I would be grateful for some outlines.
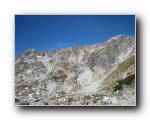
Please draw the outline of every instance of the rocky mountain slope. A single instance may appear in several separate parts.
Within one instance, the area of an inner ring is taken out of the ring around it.
[[[135,76],[135,38],[123,35],[119,35],[111,38],[107,41],[101,44],[98,44],[86,46],[81,46],[63,49],[62,50],[47,52],[39,52],[34,49],[31,49],[23,53],[15,59],[15,104],[18,105],[101,105],[119,105],[136,106]]]

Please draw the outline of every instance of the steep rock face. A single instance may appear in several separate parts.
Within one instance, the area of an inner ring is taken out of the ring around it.
[[[118,35],[120,36],[113,37],[104,43],[87,46],[81,46],[70,48],[49,52],[39,52],[33,49],[27,51],[22,54],[16,58],[15,63],[15,100],[17,105],[52,105],[136,105],[135,86],[135,77],[130,80],[127,78],[131,75],[135,75],[135,38],[123,35]],[[116,81],[122,81],[125,80],[124,84],[120,84]]]

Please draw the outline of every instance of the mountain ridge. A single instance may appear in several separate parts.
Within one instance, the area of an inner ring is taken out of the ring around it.
[[[89,44],[91,45],[87,44],[89,45],[82,45],[84,46],[79,45],[72,47],[63,48],[56,50],[46,51],[47,52],[59,51],[63,50],[68,49],[79,47],[85,47],[98,45],[105,44],[103,43],[108,42],[108,40],[107,41],[105,41],[101,43]],[[23,52],[17,56],[15,57],[18,57],[28,51],[32,51],[41,52],[45,52],[45,49],[44,51],[39,51],[33,48],[32,48],[30,49],[29,49],[24,52]],[[130,37],[135,39],[135,37],[133,37],[125,35],[121,34],[123,35],[118,35],[114,37],[111,37],[109,40],[113,40],[111,39],[116,38],[122,36]]]
[[[55,51],[47,52],[38,52],[37,50],[33,49],[28,50],[17,57],[15,61],[15,89],[16,99],[20,100],[15,104],[23,104],[27,103],[30,105],[46,105],[44,104],[53,105],[90,105],[126,105],[135,105],[135,88],[134,90],[135,85],[132,85],[130,89],[125,89],[131,85],[121,85],[122,90],[117,90],[117,94],[114,90],[115,84],[116,86],[118,80],[124,79],[130,75],[135,74],[135,38],[133,37],[123,35],[119,35],[109,39],[109,40],[103,43],[91,45],[72,47]],[[128,95],[127,99],[124,103],[121,96],[128,93],[132,91],[134,95]],[[99,98],[99,100],[95,100],[98,98],[91,96],[95,96],[96,94]],[[41,100],[35,102],[36,98]],[[60,102],[62,98],[64,102]],[[118,97],[118,92],[121,94]],[[58,95],[63,96],[58,98]],[[21,86],[27,86],[24,88]],[[32,99],[28,99],[31,97],[32,95]],[[88,96],[85,94],[90,94]],[[134,98],[129,98],[132,96]],[[51,99],[54,97],[56,99]],[[104,99],[109,98],[106,100]]]

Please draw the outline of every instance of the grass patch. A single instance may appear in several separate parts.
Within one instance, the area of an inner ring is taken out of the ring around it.
[[[118,85],[117,85],[113,88],[115,88],[114,91],[115,92],[118,90],[122,90],[122,85],[120,84]]]
[[[54,81],[55,80],[59,79],[59,77],[55,76],[53,76]]]
[[[117,82],[120,84],[124,84],[128,85],[132,83],[131,82],[135,79],[135,74],[130,76],[129,76],[123,80]]]
[[[122,90],[122,86],[123,84],[128,85],[130,85],[135,78],[135,74],[133,75],[131,75],[126,78],[123,80],[117,81],[118,83],[119,84],[114,87],[115,88],[114,91],[115,92],[118,90]]]
[[[20,102],[20,100],[16,98],[15,99],[15,103],[18,102]]]

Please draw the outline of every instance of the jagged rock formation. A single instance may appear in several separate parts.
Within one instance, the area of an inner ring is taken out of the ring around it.
[[[49,52],[39,52],[33,49],[27,51],[16,57],[15,64],[15,103],[18,105],[136,105],[135,84],[135,38],[123,35],[119,35],[111,38],[107,41],[101,44],[97,44],[88,46],[81,46],[70,48]]]

